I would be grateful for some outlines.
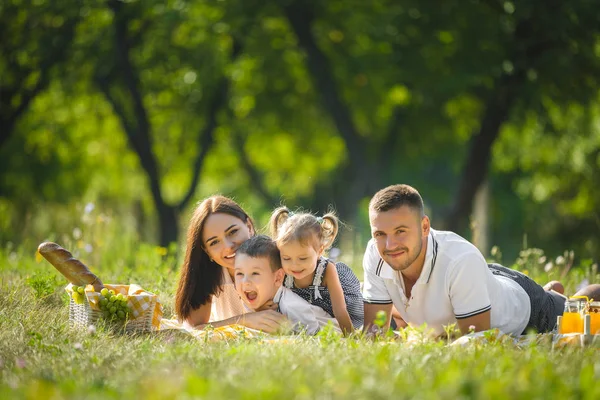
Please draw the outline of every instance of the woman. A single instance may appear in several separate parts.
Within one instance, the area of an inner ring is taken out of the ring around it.
[[[255,234],[253,221],[237,203],[226,197],[217,195],[208,198],[201,202],[195,210],[190,222],[187,235],[186,253],[177,290],[175,305],[178,318],[187,326],[201,329],[209,323],[215,327],[237,324],[271,333],[276,332],[285,320],[284,315],[272,310],[250,312],[245,308],[235,289],[233,276],[236,249],[245,241]]]

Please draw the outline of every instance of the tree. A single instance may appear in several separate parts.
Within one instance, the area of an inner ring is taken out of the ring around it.
[[[19,2],[10,0],[0,4],[0,37],[3,38],[0,45],[0,73],[3,77],[0,86],[0,149],[2,149],[14,131],[16,122],[27,110],[33,100],[48,87],[53,74],[66,59],[73,40],[75,29],[80,19],[80,3],[72,4],[63,2],[59,5],[52,2],[36,2],[25,7]]]
[[[162,88],[151,87],[154,82],[148,82],[145,88],[139,73],[145,69],[160,69],[160,65],[168,69],[173,66],[163,66],[159,59],[166,50],[173,49],[179,60],[188,62],[191,68],[187,80],[195,80],[197,75],[193,70],[202,70],[202,65],[195,64],[200,60],[193,58],[186,60],[184,52],[195,50],[178,43],[171,42],[169,36],[170,30],[176,30],[186,23],[182,13],[171,10],[155,17],[141,7],[146,5],[124,3],[116,0],[107,3],[113,13],[111,39],[112,52],[103,55],[107,58],[98,60],[95,76],[95,81],[119,118],[130,145],[139,157],[140,163],[148,178],[152,199],[158,216],[160,229],[159,243],[165,246],[178,239],[178,214],[187,206],[195,191],[199,181],[204,160],[214,142],[214,133],[219,112],[224,108],[227,102],[229,87],[228,79],[221,73],[213,85],[205,85],[212,91],[207,102],[195,105],[205,116],[204,125],[196,138],[196,154],[191,171],[192,177],[187,190],[179,202],[171,204],[165,201],[161,184],[162,176],[154,150],[153,128],[146,103],[150,101],[146,93],[152,93],[152,89],[160,91]],[[135,49],[139,51],[151,51],[152,56],[136,64]],[[152,34],[167,34],[161,47],[150,38]],[[231,56],[234,60],[239,54],[241,49],[238,43],[233,42],[231,49]],[[160,26],[157,18],[165,18],[168,26]],[[137,23],[138,29],[132,29]],[[157,68],[153,63],[160,64]]]

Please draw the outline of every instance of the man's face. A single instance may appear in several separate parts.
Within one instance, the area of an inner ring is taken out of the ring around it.
[[[235,256],[235,267],[234,276],[236,289],[245,304],[252,309],[256,310],[265,304],[267,301],[272,300],[283,281],[284,271],[280,269],[274,272],[271,269],[270,263],[268,257],[260,257],[256,258],[243,254]]]
[[[372,236],[375,240],[379,253],[385,262],[389,264],[395,271],[403,271],[412,265],[419,256],[422,250],[423,242],[429,233],[429,220],[427,216],[421,217],[418,212],[406,206],[401,207],[383,212],[378,212],[370,210],[369,214]]]

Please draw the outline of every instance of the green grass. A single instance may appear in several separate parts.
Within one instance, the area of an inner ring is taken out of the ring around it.
[[[0,249],[0,398],[20,399],[33,398],[137,398],[152,399],[173,398],[321,399],[438,398],[569,398],[600,399],[600,354],[597,348],[577,348],[553,349],[551,343],[543,342],[519,348],[509,341],[473,344],[465,347],[448,347],[445,342],[425,341],[416,345],[392,340],[371,341],[361,338],[344,339],[325,335],[318,337],[298,337],[293,340],[275,340],[253,339],[216,343],[205,343],[178,332],[127,335],[99,325],[95,333],[68,328],[67,297],[63,290],[66,282],[46,261],[35,259],[36,242],[18,246],[6,245]],[[172,317],[178,258],[173,252],[147,245],[136,245],[135,241],[108,231],[88,234],[89,230],[79,239],[61,238],[64,246],[79,253],[82,260],[92,266],[106,283],[137,283],[158,294],[165,307],[165,317]],[[529,249],[514,264],[540,282],[558,278],[567,267],[568,261],[554,260],[551,268],[539,250]],[[600,281],[597,271],[582,261],[583,266],[571,267],[564,280],[570,293],[584,279]],[[92,244],[92,252],[85,251],[85,244]]]

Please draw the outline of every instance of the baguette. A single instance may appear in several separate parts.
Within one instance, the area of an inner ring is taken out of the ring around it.
[[[46,242],[39,245],[38,249],[39,253],[57,269],[70,282],[74,285],[80,286],[84,286],[88,284],[92,284],[95,291],[99,292],[104,286],[100,279],[88,269],[89,268],[80,261],[74,258],[72,254],[67,250],[55,243],[50,242]]]

